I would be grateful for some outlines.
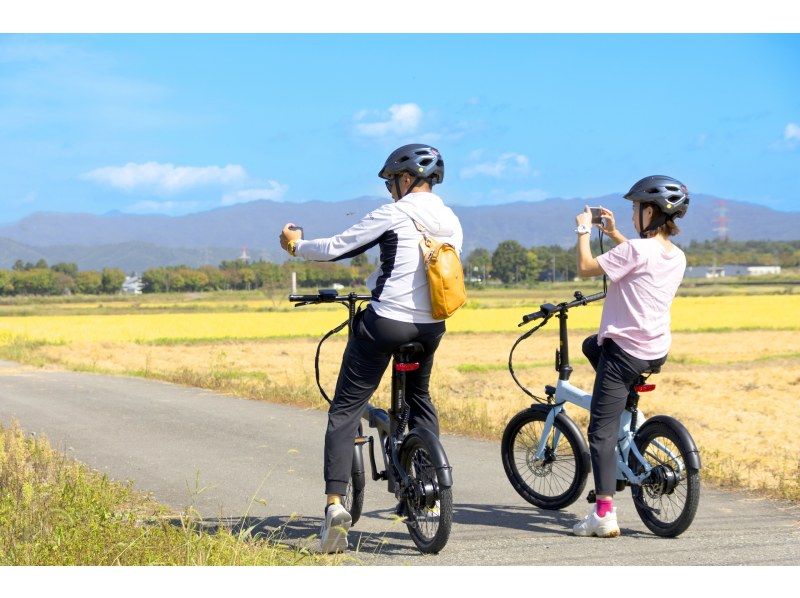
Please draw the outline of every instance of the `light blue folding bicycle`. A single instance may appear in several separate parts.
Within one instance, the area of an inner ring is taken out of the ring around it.
[[[569,402],[589,411],[592,396],[568,382],[573,369],[570,364],[567,330],[568,310],[605,298],[605,293],[584,296],[577,290],[574,301],[540,305],[540,311],[523,316],[520,326],[540,318],[542,322],[519,338],[510,350],[508,366],[514,382],[536,402],[512,418],[505,428],[501,446],[502,461],[507,476],[515,490],[528,502],[543,509],[561,509],[573,503],[583,491],[591,468],[588,446],[576,424],[567,414],[565,406]],[[698,449],[687,429],[673,417],[659,415],[646,419],[638,409],[639,393],[653,390],[656,385],[645,383],[648,376],[659,372],[659,367],[643,374],[631,389],[620,427],[617,446],[617,491],[630,486],[636,510],[646,527],[659,536],[674,537],[684,532],[692,523],[699,503],[700,489],[699,470],[701,466]],[[545,398],[536,396],[519,381],[513,369],[513,352],[519,344],[545,325],[553,316],[559,320],[560,346],[556,351],[555,366],[558,376],[556,386],[545,385]],[[594,502],[594,491],[590,491],[587,501]]]

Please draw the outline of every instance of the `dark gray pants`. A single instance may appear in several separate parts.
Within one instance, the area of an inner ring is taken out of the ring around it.
[[[354,441],[363,409],[378,386],[396,347],[407,342],[420,342],[426,351],[419,359],[420,369],[406,374],[406,400],[410,408],[409,427],[426,426],[438,435],[439,431],[437,412],[431,400],[428,389],[434,354],[445,331],[445,323],[417,324],[401,322],[380,317],[372,309],[367,309],[354,321],[354,333],[348,341],[344,354],[333,401],[329,410],[324,452],[324,476],[326,484],[326,494],[345,494],[352,467]]]
[[[584,339],[583,352],[597,372],[592,395],[588,433],[591,458],[596,494],[612,496],[616,489],[617,471],[615,449],[618,439],[621,416],[625,408],[630,390],[643,372],[648,371],[651,367],[663,365],[666,361],[666,357],[649,361],[638,359],[623,350],[614,342],[606,337],[602,346],[597,346],[597,334]]]

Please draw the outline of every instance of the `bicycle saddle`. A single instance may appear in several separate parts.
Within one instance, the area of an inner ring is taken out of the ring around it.
[[[394,356],[410,357],[416,354],[420,353],[424,353],[424,348],[422,344],[417,342],[411,342],[400,345],[393,350]]]

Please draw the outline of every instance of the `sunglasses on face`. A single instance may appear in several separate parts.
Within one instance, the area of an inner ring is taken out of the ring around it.
[[[390,179],[385,180],[385,184],[388,191],[391,193],[393,184],[394,178],[390,178]]]

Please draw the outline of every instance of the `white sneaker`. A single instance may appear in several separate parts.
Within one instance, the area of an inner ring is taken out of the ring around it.
[[[333,504],[326,507],[325,514],[325,518],[322,524],[320,532],[320,551],[326,553],[332,553],[344,551],[348,549],[347,535],[348,531],[352,524],[352,518],[349,512],[340,504]]]
[[[620,536],[620,530],[617,523],[616,511],[616,507],[613,507],[611,512],[607,513],[604,517],[599,517],[596,512],[594,505],[590,513],[580,522],[573,526],[573,532],[576,536],[587,537],[594,536],[607,538]]]

